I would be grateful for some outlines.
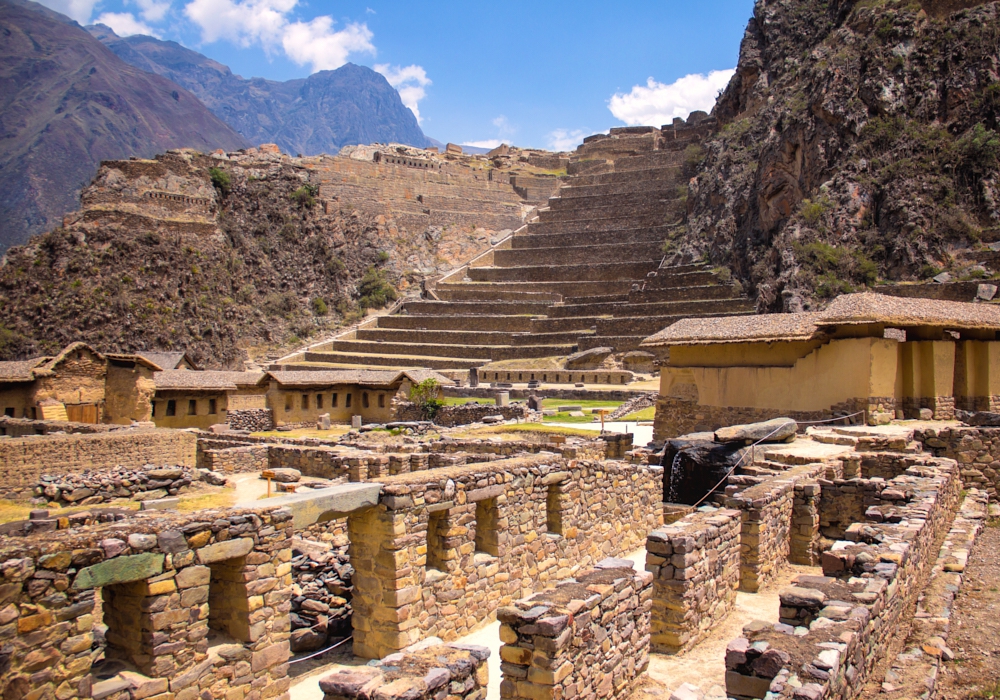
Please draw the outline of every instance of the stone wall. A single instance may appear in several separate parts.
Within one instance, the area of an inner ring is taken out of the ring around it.
[[[671,654],[682,653],[702,640],[716,624],[720,623],[734,607],[740,580],[740,546],[741,512],[737,510],[712,508],[697,511],[667,526],[653,531],[647,539],[646,570],[653,574],[651,644],[654,651]]]
[[[93,505],[124,498],[142,501],[164,498],[186,492],[199,478],[188,468],[168,466],[159,467],[150,465],[148,469],[131,469],[119,468],[108,470],[97,470],[58,476],[44,475],[34,489],[35,497],[44,497],[50,503],[66,505]]]
[[[198,458],[198,467],[226,474],[235,473],[249,473],[261,471],[269,467],[269,447],[265,445],[250,445],[218,449],[199,449]]]
[[[121,425],[45,420],[35,420],[23,418],[13,418],[5,416],[0,416],[0,435],[12,437],[22,437],[55,433],[80,434],[106,433],[124,429]]]
[[[432,419],[435,424],[447,427],[451,427],[479,422],[487,416],[501,415],[505,420],[528,420],[529,411],[525,404],[514,404],[503,406],[476,403],[470,404],[440,407],[435,414]],[[426,420],[426,416],[418,405],[410,402],[396,402],[395,421],[415,421]]]
[[[742,510],[740,544],[741,551],[739,588],[744,591],[756,592],[774,578],[787,563],[790,552],[790,538],[794,499],[794,481],[772,479],[744,490],[726,500],[727,507]]]
[[[623,385],[631,383],[634,378],[632,372],[617,370],[542,370],[526,369],[494,370],[487,367],[480,370],[480,382],[526,382],[534,380],[544,383],[582,383]]]
[[[923,444],[924,448],[936,456],[954,459],[959,463],[963,482],[966,487],[980,489],[988,493],[993,501],[1000,498],[1000,428],[970,427],[940,427],[916,431],[914,437]]]
[[[43,474],[56,475],[77,473],[89,470],[106,470],[114,468],[138,469],[148,464],[166,464],[187,467],[195,467],[196,449],[196,437],[192,434],[178,431],[151,429],[130,429],[104,433],[33,436],[0,440],[0,463],[5,467],[0,474],[0,498],[28,498]]]
[[[823,576],[799,575],[792,586],[782,590],[779,623],[773,626],[756,622],[744,629],[744,637],[731,642],[726,654],[727,692],[732,697],[763,697],[823,699],[856,697],[886,653],[902,619],[921,593],[923,573],[931,568],[937,558],[936,545],[948,530],[963,487],[955,461],[926,457],[889,482],[885,491],[901,492],[904,498],[886,500],[866,511],[866,522],[854,523],[846,533],[846,538],[822,553]]]
[[[248,409],[229,409],[226,415],[227,423],[232,430],[245,430],[251,432],[269,431],[274,429],[274,422],[272,409],[267,408],[252,408]]]
[[[422,700],[486,700],[489,673],[487,663],[490,653],[489,648],[470,645],[436,645],[422,650],[403,654],[394,654],[373,665],[344,669],[320,679],[319,684],[326,700]]]
[[[430,635],[451,641],[493,618],[497,609],[542,586],[572,577],[602,558],[629,553],[644,543],[647,533],[661,523],[662,468],[616,462],[567,461],[555,455],[540,455],[385,477],[379,505],[348,517],[351,561],[356,570],[354,600],[355,654],[372,658],[397,651]]]
[[[599,564],[597,569],[576,575],[576,580],[521,600],[499,611],[503,678],[500,697],[530,700],[560,700],[564,698],[628,698],[649,661],[651,588],[652,575],[629,568],[630,561],[612,560]]]
[[[165,515],[156,511],[132,515],[129,521],[26,536],[0,547],[0,635],[4,639],[2,697],[90,697],[138,700],[152,696],[189,700],[202,697],[287,700],[288,614],[292,580],[290,571],[292,516],[286,509],[261,509],[254,511],[211,511],[188,515]],[[129,661],[140,673],[112,671],[108,679],[93,665],[102,657]],[[222,644],[208,646],[210,629],[223,635]],[[94,627],[102,621],[108,627],[102,645]]]

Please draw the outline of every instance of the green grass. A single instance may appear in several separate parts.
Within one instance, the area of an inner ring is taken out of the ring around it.
[[[495,399],[489,398],[477,398],[455,397],[444,397],[442,400],[444,405],[447,406],[464,405],[468,403],[488,404],[492,405],[495,404]]]
[[[594,438],[594,431],[562,426],[547,425],[536,423],[520,423],[522,424],[492,426],[480,428],[463,433],[461,437],[479,437],[493,435],[510,435],[512,439],[519,439],[518,435],[530,436],[534,434],[571,436],[577,437]]]
[[[575,423],[594,423],[595,416],[589,411],[599,408],[607,409],[612,411],[619,407],[622,402],[613,401],[589,400],[545,399],[542,404],[544,409],[553,409],[566,405],[580,406],[585,413],[584,417],[572,416],[567,412],[562,412],[552,416],[545,416],[542,421],[546,422]]]
[[[639,411],[631,413],[620,419],[623,421],[652,421],[655,417],[655,406],[651,406]]]

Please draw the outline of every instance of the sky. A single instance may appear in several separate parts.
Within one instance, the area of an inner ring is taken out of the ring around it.
[[[105,23],[120,35],[147,34],[177,42],[225,64],[241,76],[283,80],[302,77],[351,62],[378,70],[396,87],[428,136],[443,141],[492,148],[502,142],[518,146],[570,151],[588,135],[625,125],[662,125],[697,108],[710,111],[717,94],[727,83],[737,62],[740,41],[753,8],[753,0],[632,0],[624,4],[590,1],[360,0],[39,0],[83,24]]]

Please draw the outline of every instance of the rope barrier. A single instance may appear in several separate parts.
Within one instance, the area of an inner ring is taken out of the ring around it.
[[[334,649],[344,644],[353,639],[353,635],[352,635],[327,648],[307,656],[289,661],[289,665],[314,658]]]

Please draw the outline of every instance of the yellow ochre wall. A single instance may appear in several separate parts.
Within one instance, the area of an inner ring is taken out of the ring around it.
[[[303,388],[282,388],[273,382],[267,393],[267,404],[272,410],[275,425],[315,422],[321,414],[329,413],[331,421],[339,423],[350,423],[352,415],[361,415],[364,422],[387,422],[393,419],[391,402],[397,390],[364,388],[356,385],[342,385],[327,387]],[[308,408],[302,409],[302,395],[308,396]],[[317,408],[317,395],[323,395],[323,408]],[[363,393],[368,393],[369,404],[366,409],[363,404]],[[338,398],[336,407],[331,405],[334,392]],[[347,395],[351,395],[351,406],[347,407]],[[379,395],[383,396],[383,407],[379,407]]]
[[[954,396],[953,391],[956,362],[956,343],[952,341],[917,341],[901,343],[899,347],[901,391],[897,395],[902,398],[925,397],[941,397]]]
[[[156,407],[155,412],[151,419],[158,428],[171,428],[175,429],[194,428],[206,430],[212,425],[227,422],[227,396],[225,392],[190,392],[178,391],[174,392],[160,391],[155,396]],[[176,400],[176,414],[172,416],[166,416],[168,400]],[[196,400],[197,415],[188,415],[189,400]],[[216,399],[216,414],[209,414],[210,399]]]
[[[671,366],[664,368],[661,377],[661,396],[670,396],[676,385],[693,384],[697,386],[699,404],[707,406],[763,408],[792,411],[821,411],[848,400],[857,398],[894,396],[897,388],[897,341],[879,338],[849,338],[833,340],[813,350],[789,367],[737,366],[742,357],[759,357],[764,343],[739,343],[713,347],[713,363],[722,362],[725,348],[733,359],[730,366],[700,367],[691,365],[697,355],[697,346],[671,348]],[[779,360],[787,358],[791,350],[779,352]],[[689,366],[673,367],[674,361],[683,362]]]
[[[988,397],[1000,395],[1000,342],[966,340],[956,343],[955,377],[954,384],[955,397]]]

